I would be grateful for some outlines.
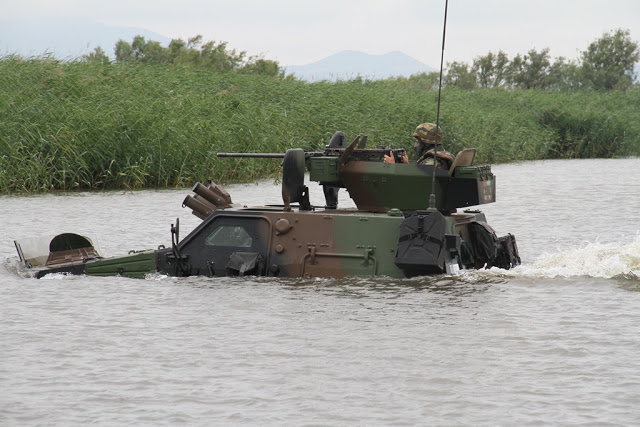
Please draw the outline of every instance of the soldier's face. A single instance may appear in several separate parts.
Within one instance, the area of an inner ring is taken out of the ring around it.
[[[415,138],[414,148],[415,150],[416,158],[419,158],[427,148],[426,144],[424,144],[421,140],[416,137]]]

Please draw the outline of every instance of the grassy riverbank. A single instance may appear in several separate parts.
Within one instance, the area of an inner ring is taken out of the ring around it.
[[[133,188],[179,186],[210,178],[217,182],[247,181],[279,172],[279,160],[218,159],[215,154],[224,151],[249,152],[281,152],[292,147],[321,150],[335,130],[344,130],[349,140],[359,134],[369,135],[369,146],[411,147],[413,143],[411,135],[418,122],[435,121],[437,92],[422,88],[418,79],[308,83],[287,79],[231,73],[215,73],[190,67],[120,63],[102,64],[48,60],[25,60],[8,56],[0,60],[0,193],[64,190],[87,188]],[[552,92],[496,89],[469,91],[447,89],[443,91],[441,115],[445,146],[451,153],[468,146],[478,147],[478,162],[500,162],[554,158],[640,156],[640,92]]]

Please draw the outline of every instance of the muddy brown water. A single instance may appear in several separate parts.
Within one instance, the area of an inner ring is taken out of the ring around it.
[[[0,196],[0,329],[0,424],[5,425],[453,425],[634,425],[640,424],[640,159],[635,159],[551,161],[492,166],[497,178],[497,203],[481,207],[499,234],[515,233],[524,264],[512,271],[495,270],[467,272],[460,275],[400,280],[385,278],[313,279],[169,278],[152,274],[146,280],[55,276],[39,280],[23,278],[16,273],[13,240],[72,230],[97,237],[101,254],[108,256],[170,243],[169,225],[179,216],[183,236],[200,221],[179,205],[190,189],[128,192],[91,192],[26,196]],[[279,203],[280,188],[269,181],[227,187],[234,201],[248,204]],[[312,203],[322,204],[321,190],[311,182]],[[342,190],[341,205],[349,205],[348,195]]]

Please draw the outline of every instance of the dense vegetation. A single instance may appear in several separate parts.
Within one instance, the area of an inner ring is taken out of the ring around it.
[[[627,90],[634,85],[634,66],[640,58],[640,50],[637,42],[632,40],[629,30],[618,29],[610,32],[606,32],[582,51],[578,60],[568,60],[563,57],[557,57],[552,63],[548,47],[539,51],[532,49],[525,55],[517,54],[512,60],[501,50],[496,55],[492,52],[475,58],[471,65],[461,62],[454,62],[448,65],[443,84],[467,89],[498,87],[513,89],[572,90],[580,89],[602,90]]]
[[[370,146],[412,147],[412,133],[418,123],[435,120],[437,95],[430,75],[375,81],[356,79],[350,81],[307,83],[283,76],[275,67],[256,72],[255,61],[240,60],[230,71],[217,71],[212,65],[196,66],[188,60],[163,61],[141,60],[132,49],[129,59],[110,61],[97,54],[82,60],[68,62],[47,58],[25,59],[14,55],[0,58],[0,193],[65,190],[89,188],[131,188],[181,186],[209,178],[218,182],[247,181],[279,172],[279,160],[218,159],[216,152],[281,152],[292,147],[321,151],[335,130],[343,130],[349,138],[367,133]],[[441,117],[445,146],[451,153],[470,146],[478,148],[478,161],[505,162],[533,159],[633,156],[640,155],[640,88],[608,91],[583,90],[575,91],[513,90],[499,87],[464,90],[451,84],[443,90]],[[197,57],[185,44],[182,54]]]
[[[284,73],[277,61],[266,59],[259,56],[248,56],[244,50],[240,52],[229,48],[227,42],[203,41],[202,35],[198,35],[185,41],[181,39],[173,39],[165,48],[158,41],[148,40],[141,36],[135,36],[131,43],[124,40],[119,40],[114,47],[115,60],[119,62],[138,62],[152,64],[179,64],[193,66],[217,72],[228,72],[232,71],[244,74],[252,74],[267,75],[283,77]],[[109,58],[100,46],[91,53],[81,59],[88,62],[110,63]]]

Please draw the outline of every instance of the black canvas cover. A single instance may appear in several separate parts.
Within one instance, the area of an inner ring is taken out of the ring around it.
[[[469,224],[469,231],[471,239],[471,247],[476,264],[490,264],[496,256],[496,247],[498,239],[494,230],[487,223],[479,221],[475,221]]]
[[[516,243],[515,237],[511,234],[498,238],[494,230],[488,224],[478,221],[470,224],[469,229],[471,240],[471,246],[476,265],[481,264],[486,264],[486,268],[497,267],[507,269],[513,268],[521,263]]]
[[[497,267],[505,269],[510,269],[521,264],[521,260],[519,254],[515,238],[516,237],[511,234],[499,238],[498,242],[496,258],[493,260],[492,264]]]
[[[439,212],[416,211],[402,222],[399,237],[398,248],[396,253],[395,264],[408,275],[416,275],[442,273],[444,269],[445,252],[444,247],[446,221],[443,215]]]
[[[64,233],[56,236],[51,240],[49,247],[50,252],[55,252],[64,251],[83,248],[92,248],[93,246],[88,238],[74,233]]]

